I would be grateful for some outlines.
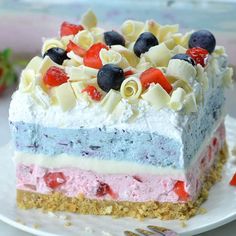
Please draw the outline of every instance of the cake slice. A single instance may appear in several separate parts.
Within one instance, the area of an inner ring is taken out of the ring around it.
[[[232,69],[228,67],[227,57],[223,47],[216,46],[215,36],[207,30],[201,30],[184,34],[178,33],[178,25],[161,25],[154,21],[141,22],[129,20],[124,22],[121,27],[121,34],[117,31],[106,31],[98,27],[96,17],[91,11],[83,16],[80,26],[63,21],[59,38],[45,39],[42,49],[42,56],[35,56],[21,73],[19,89],[13,95],[10,107],[9,118],[15,148],[17,203],[20,208],[42,208],[49,211],[67,211],[88,214],[138,217],[157,217],[163,219],[185,219],[195,215],[200,205],[207,197],[208,191],[213,184],[220,179],[222,167],[227,157],[227,148],[224,123],[225,112],[224,108],[225,100],[224,91],[231,83]]]

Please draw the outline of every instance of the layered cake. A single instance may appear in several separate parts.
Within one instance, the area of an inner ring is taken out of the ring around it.
[[[153,20],[143,22],[128,20],[123,23],[120,32],[115,30],[107,31],[97,26],[97,17],[90,11],[83,16],[79,25],[63,22],[60,29],[60,35],[54,38],[44,39],[41,56],[34,57],[22,72],[19,87],[12,97],[9,119],[15,150],[17,203],[20,208],[41,208],[47,211],[65,211],[88,214],[138,217],[157,217],[163,219],[187,219],[196,213],[201,203],[207,198],[208,190],[220,177],[223,164],[227,157],[224,120],[225,114],[224,106],[225,102],[224,90],[231,85],[232,69],[228,67],[227,56],[222,46],[216,46],[215,36],[209,30],[198,30],[183,34],[179,32],[178,25],[161,25]]]

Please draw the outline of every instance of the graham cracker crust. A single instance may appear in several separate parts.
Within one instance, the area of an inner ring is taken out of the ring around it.
[[[227,145],[226,143],[219,153],[216,162],[206,177],[200,194],[196,201],[191,201],[184,203],[169,203],[167,202],[163,203],[151,201],[147,202],[127,202],[125,201],[119,202],[104,200],[93,200],[84,198],[82,195],[73,198],[67,197],[60,193],[54,193],[49,195],[45,195],[21,190],[17,190],[17,203],[18,207],[23,209],[40,208],[46,211],[63,211],[83,214],[102,215],[110,215],[114,217],[132,217],[141,219],[146,217],[153,218],[158,218],[163,220],[178,219],[185,220],[197,214],[200,206],[208,197],[209,190],[215,183],[221,179],[222,170],[228,155]]]

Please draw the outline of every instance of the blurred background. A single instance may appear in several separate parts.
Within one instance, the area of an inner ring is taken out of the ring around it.
[[[101,26],[110,29],[118,29],[124,20],[129,19],[143,20],[150,19],[154,19],[162,24],[179,24],[182,32],[192,29],[200,29],[204,28],[213,32],[216,37],[218,45],[224,45],[229,56],[229,62],[236,69],[236,0],[159,0],[92,0],[43,0],[39,1],[31,0],[0,0],[0,51],[9,48],[12,50],[11,61],[13,63],[18,75],[25,62],[35,55],[40,53],[43,38],[53,37],[58,34],[59,28],[62,21],[78,22],[80,16],[90,8],[96,13]],[[0,87],[0,146],[9,142],[10,136],[8,126],[8,110],[11,96],[17,86],[17,82],[14,85],[4,89],[2,92]],[[236,86],[234,81],[234,87],[226,92],[227,100],[226,108],[228,113],[236,118]],[[234,235],[235,229],[234,223],[207,234],[200,235]],[[0,233],[3,227],[0,222]]]

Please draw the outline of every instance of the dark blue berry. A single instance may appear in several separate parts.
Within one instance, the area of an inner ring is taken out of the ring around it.
[[[158,40],[157,39],[152,33],[148,32],[143,32],[136,41],[133,49],[135,54],[136,54],[139,58],[141,54],[147,52],[150,48],[159,44]]]
[[[181,54],[177,54],[170,59],[176,59],[183,60],[193,65],[194,67],[196,65],[196,61],[195,63],[194,59],[192,59],[189,55],[180,53]]]
[[[189,48],[198,47],[205,49],[210,53],[212,53],[214,51],[216,44],[216,40],[214,36],[210,31],[206,30],[200,30],[195,32],[194,32],[191,36],[189,40]]]
[[[120,45],[125,46],[125,40],[123,36],[117,32],[115,31],[109,31],[104,33],[104,38],[105,42],[108,46],[115,45]]]
[[[105,64],[98,72],[97,77],[97,81],[99,86],[103,91],[108,92],[109,92],[110,89],[119,90],[121,85],[125,78],[124,73],[124,71],[119,67],[113,64]]]
[[[43,57],[48,56],[52,59],[51,60],[60,65],[62,65],[64,61],[65,60],[70,58],[67,57],[67,53],[64,49],[56,47],[54,48],[52,48],[45,52],[45,55],[44,53]]]

